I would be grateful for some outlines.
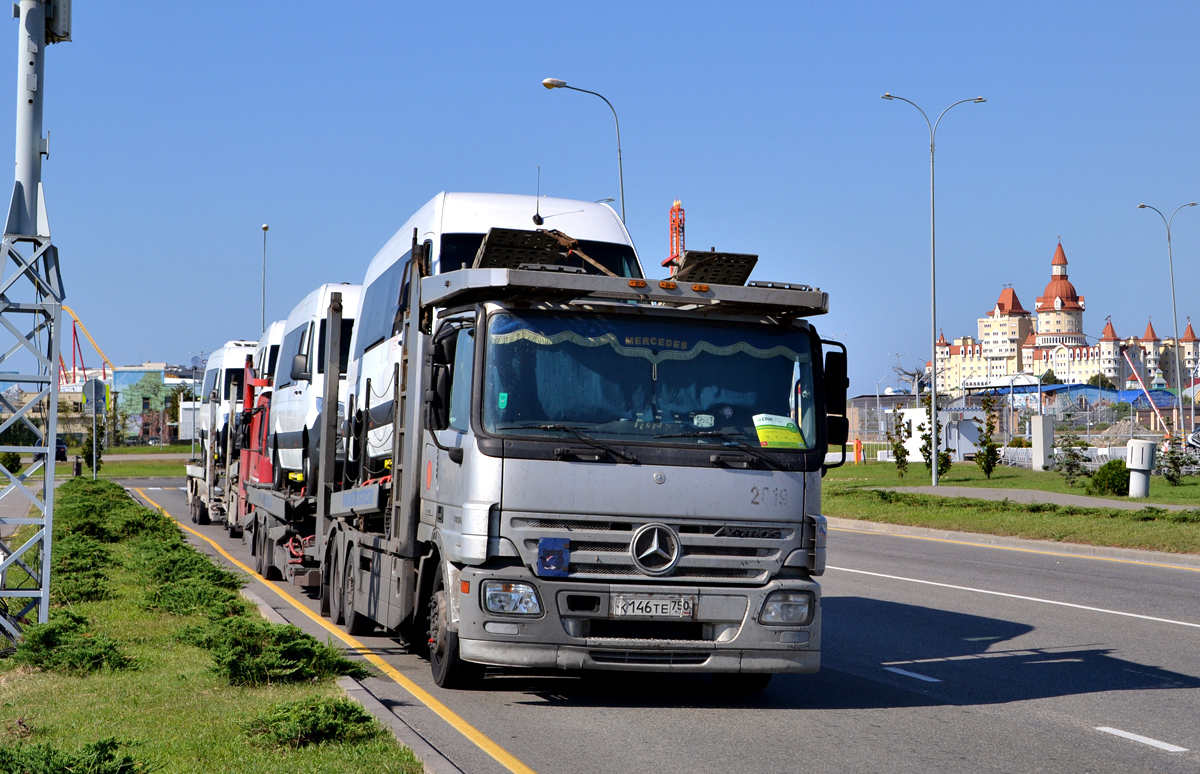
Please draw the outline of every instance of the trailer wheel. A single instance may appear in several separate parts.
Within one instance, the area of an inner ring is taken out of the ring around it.
[[[263,569],[260,573],[265,580],[276,581],[283,580],[282,574],[274,564],[274,547],[271,543],[266,525],[265,523],[260,526],[259,533],[259,548]]]
[[[374,623],[365,616],[356,611],[355,597],[356,587],[356,569],[359,564],[359,550],[356,546],[348,550],[346,559],[343,580],[343,590],[342,597],[346,632],[352,635],[363,635],[374,631]]]
[[[196,523],[200,525],[206,525],[210,524],[209,511],[207,506],[202,500],[197,503],[196,519]]]
[[[265,552],[262,546],[262,538],[265,533],[264,525],[256,519],[254,523],[253,532],[253,542],[252,546],[255,557],[254,569],[258,575],[264,577],[264,570],[265,566],[264,555]]]
[[[344,604],[343,603],[344,585],[342,581],[342,570],[339,553],[335,547],[331,553],[329,567],[328,596],[331,621],[335,624],[342,624]]]
[[[440,560],[434,577],[433,592],[430,603],[429,656],[433,678],[439,687],[451,689],[467,689],[477,686],[483,677],[484,666],[459,659],[459,635],[449,629],[449,618],[448,595],[445,586],[443,565]]]

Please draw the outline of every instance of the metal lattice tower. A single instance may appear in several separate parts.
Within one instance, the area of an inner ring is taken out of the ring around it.
[[[64,296],[57,251],[51,240],[41,180],[42,157],[48,154],[48,140],[42,136],[45,44],[70,40],[70,0],[20,0],[19,15],[16,132],[16,175],[0,255],[0,370],[8,371],[2,379],[18,388],[0,393],[0,452],[14,452],[34,459],[29,468],[15,474],[0,463],[0,606],[0,636],[14,642],[20,638],[23,624],[47,621],[50,597],[51,535],[53,524],[54,473],[59,387],[60,318]]]

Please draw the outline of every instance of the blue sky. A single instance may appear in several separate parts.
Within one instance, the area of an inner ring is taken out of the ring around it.
[[[618,194],[614,132],[608,107],[590,95],[541,88],[541,79],[552,76],[608,96],[621,117],[628,227],[651,274],[667,252],[669,207],[680,197],[688,214],[688,247],[759,253],[757,278],[813,284],[831,293],[831,314],[816,322],[822,331],[849,346],[853,394],[871,393],[901,352],[911,365],[929,358],[928,134],[921,116],[907,104],[878,99],[885,90],[913,99],[934,115],[955,100],[983,94],[988,103],[960,105],[947,115],[937,135],[939,323],[949,337],[969,334],[1008,282],[1029,309],[1044,287],[1059,234],[1067,254],[1071,279],[1087,299],[1086,332],[1096,337],[1110,314],[1119,334],[1142,333],[1149,315],[1163,337],[1171,332],[1165,234],[1157,215],[1135,207],[1141,200],[1165,210],[1200,197],[1195,34],[1200,6],[1183,3],[520,3],[103,3],[80,0],[74,6],[74,42],[51,47],[47,55],[45,127],[51,131],[51,156],[43,168],[48,208],[71,305],[117,364],[157,360],[181,363],[230,339],[259,337],[262,222],[269,222],[267,319],[281,319],[307,291],[325,281],[360,281],[373,254],[415,209],[441,190],[533,193],[540,164],[543,194],[592,200]],[[1173,229],[1180,317],[1200,313],[1200,212],[1199,208],[1179,213]],[[0,138],[12,148],[11,120]]]

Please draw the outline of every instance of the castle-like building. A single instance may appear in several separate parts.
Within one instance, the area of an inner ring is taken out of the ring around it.
[[[1090,344],[1082,326],[1086,302],[1069,280],[1065,253],[1060,242],[1051,262],[1051,277],[1032,314],[1023,308],[1013,288],[1005,286],[992,310],[977,320],[977,337],[964,336],[949,343],[942,334],[936,346],[938,392],[961,393],[962,389],[995,386],[1021,373],[1038,379],[1050,370],[1061,383],[1083,383],[1100,373],[1120,389],[1138,389],[1138,376],[1148,388],[1172,389],[1190,383],[1189,377],[1200,362],[1200,343],[1189,320],[1184,334],[1177,343],[1173,338],[1160,339],[1149,321],[1144,335],[1119,338],[1109,318],[1100,337]],[[1175,347],[1179,347],[1181,374],[1176,373]]]

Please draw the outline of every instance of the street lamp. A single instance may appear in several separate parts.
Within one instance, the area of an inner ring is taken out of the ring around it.
[[[268,224],[262,224],[263,238],[263,253],[262,276],[262,330],[265,334],[265,298],[266,276],[266,255]]]
[[[1186,207],[1194,207],[1198,205],[1195,201],[1178,206],[1169,219],[1155,207],[1141,203],[1137,208],[1151,209],[1160,215],[1166,227],[1171,290],[1174,331],[1174,348],[1175,370],[1177,385],[1178,424],[1182,424],[1183,413],[1182,408],[1182,385],[1183,373],[1180,366],[1179,353],[1179,337],[1176,307],[1171,236],[1171,224],[1176,213]]]
[[[931,251],[931,293],[932,351],[933,373],[931,381],[931,414],[933,450],[932,484],[935,488],[938,484],[939,434],[937,430],[937,391],[936,386],[937,362],[936,283],[935,181],[934,168],[936,130],[942,118],[951,108],[967,102],[980,103],[987,101],[982,97],[961,100],[950,105],[931,123],[928,116],[920,106],[908,99],[885,93],[882,98],[889,101],[896,99],[906,102],[916,108],[926,120],[930,135],[930,203]]]
[[[622,222],[625,222],[625,206],[623,190],[623,178],[622,159],[619,129],[619,123],[616,112],[609,100],[599,93],[571,86],[561,79],[547,78],[542,81],[543,86],[548,89],[564,88],[594,95],[603,100],[610,108],[613,114],[616,127],[617,146],[618,154],[619,188]]]

